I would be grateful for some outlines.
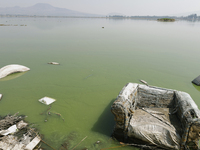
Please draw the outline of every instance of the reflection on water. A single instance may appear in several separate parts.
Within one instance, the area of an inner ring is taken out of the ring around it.
[[[124,85],[129,82],[134,82],[139,83],[138,79],[142,79],[146,81],[151,85],[184,91],[190,94],[197,104],[200,105],[198,100],[200,93],[191,82],[194,76],[199,75],[199,71],[195,68],[199,68],[199,35],[200,33],[199,22],[192,25],[188,22],[160,23],[156,21],[136,20],[116,20],[88,18],[65,18],[61,19],[41,18],[1,18],[1,23],[16,24],[25,24],[28,26],[4,26],[0,27],[0,43],[1,47],[0,52],[0,67],[9,64],[22,64],[31,68],[31,71],[25,74],[21,73],[14,74],[5,78],[6,82],[0,82],[0,93],[6,96],[0,102],[1,115],[19,112],[28,116],[27,121],[34,123],[43,135],[46,142],[51,144],[54,148],[59,149],[62,143],[70,143],[70,148],[76,146],[84,137],[88,136],[76,149],[82,149],[86,147],[90,149],[98,149],[102,148],[120,146],[119,143],[114,142],[110,138],[114,125],[113,116],[110,111],[110,106]],[[63,115],[64,120],[55,115],[48,117],[48,121],[45,122],[46,115],[39,115],[49,108],[37,101],[44,96],[48,96],[56,99],[56,102],[52,104],[51,112],[56,112]],[[58,62],[62,65],[56,66],[46,64],[53,61]],[[120,149],[131,149],[128,147],[120,147]],[[101,141],[100,145],[95,144],[96,141]]]
[[[17,72],[19,73],[14,73],[9,75],[5,77],[0,79],[0,81],[6,81],[14,79],[19,77],[26,73],[27,72]]]

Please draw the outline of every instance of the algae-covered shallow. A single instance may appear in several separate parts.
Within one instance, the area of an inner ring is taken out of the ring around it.
[[[1,115],[3,116],[9,113],[13,114],[17,112],[28,116],[26,120],[35,124],[40,131],[44,136],[44,140],[56,149],[59,149],[63,143],[69,143],[70,150],[77,145],[81,140],[87,137],[76,149],[104,149],[102,148],[121,146],[117,143],[113,142],[110,138],[114,125],[114,118],[110,111],[111,105],[124,85],[129,82],[139,83],[138,79],[143,79],[151,85],[184,91],[190,94],[197,104],[200,105],[198,98],[200,95],[198,88],[190,82],[200,74],[198,69],[199,65],[199,44],[200,22],[184,22],[177,21],[172,24],[160,23],[156,21],[134,20],[121,20],[93,18],[59,18],[55,19],[51,18],[1,18],[1,23],[16,24],[25,24],[28,26],[2,26],[0,29],[0,43],[1,47],[0,52],[0,67],[10,64],[20,64],[29,67],[31,70],[20,76],[7,79],[0,81],[0,92],[3,96],[0,105]],[[38,100],[46,96],[57,99],[50,107],[39,102]],[[50,65],[46,63],[55,61],[60,63],[60,65]],[[119,149],[130,149],[130,147],[123,146]],[[51,112],[50,115],[46,115],[47,110]],[[101,140],[99,144],[94,143]]]

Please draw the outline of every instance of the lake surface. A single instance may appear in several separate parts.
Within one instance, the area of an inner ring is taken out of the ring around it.
[[[200,75],[200,22],[188,22],[184,21],[168,22],[162,22],[142,20],[127,20],[95,18],[0,18],[0,23],[11,25],[9,26],[0,26],[0,68],[9,64],[20,64],[29,67],[31,70],[23,74],[15,74],[0,80],[0,93],[4,95],[3,99],[0,102],[0,115],[13,114],[18,112],[27,116],[26,120],[34,124],[44,136],[44,140],[56,149],[59,149],[62,143],[68,139],[70,144],[69,149],[75,147],[83,138],[88,137],[75,149],[101,149],[111,147],[119,146],[119,144],[114,142],[110,139],[114,125],[114,118],[110,111],[111,105],[124,85],[129,82],[139,83],[139,79],[143,79],[151,85],[184,91],[190,94],[190,95],[200,107],[200,88],[190,83],[193,79]],[[37,101],[44,96],[48,96],[56,99],[51,108],[51,115],[40,114],[44,112],[50,107]],[[49,65],[47,63],[53,61],[58,62],[62,65]],[[120,147],[119,150],[130,149],[130,147]],[[96,141],[101,141],[101,144],[95,144]],[[57,115],[61,113],[61,117]]]

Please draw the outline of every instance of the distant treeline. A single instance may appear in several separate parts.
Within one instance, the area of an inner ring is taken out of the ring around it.
[[[43,18],[100,18],[117,19],[139,19],[152,20],[156,20],[160,19],[167,18],[178,20],[183,20],[196,21],[200,21],[200,16],[197,16],[197,14],[192,14],[188,16],[176,17],[178,16],[128,16],[116,15],[100,17],[86,16],[87,17],[83,16],[45,16],[29,15],[17,15],[7,14],[1,15],[0,13],[0,17],[20,17],[18,18],[23,17],[21,18],[26,17]]]
[[[140,19],[155,20],[160,20],[161,22],[161,20],[165,21],[163,20],[167,21],[182,20],[198,21],[200,21],[200,16],[197,16],[197,14],[192,14],[188,16],[183,16],[179,17],[175,16],[126,16],[118,15],[108,16],[109,18],[118,19],[116,18],[121,19],[119,18],[123,19],[121,18],[126,19]]]

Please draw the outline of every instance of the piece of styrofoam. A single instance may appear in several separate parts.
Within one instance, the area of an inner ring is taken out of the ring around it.
[[[44,97],[38,100],[40,101],[40,102],[44,104],[48,105],[56,101],[55,99],[48,97]]]

